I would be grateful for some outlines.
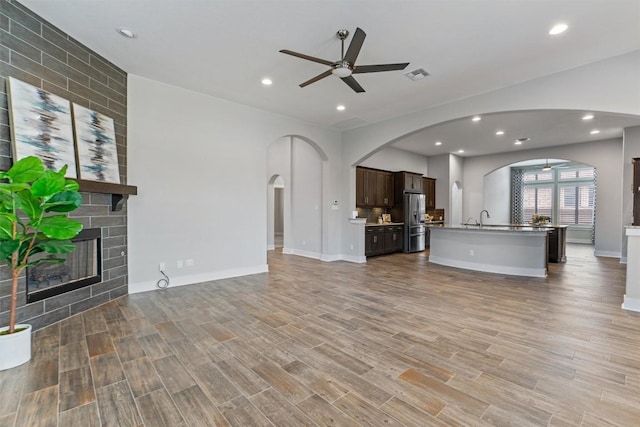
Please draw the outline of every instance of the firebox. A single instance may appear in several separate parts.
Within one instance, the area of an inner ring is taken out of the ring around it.
[[[100,227],[81,231],[72,241],[76,246],[75,252],[63,255],[51,255],[40,253],[30,259],[33,260],[49,257],[66,259],[61,263],[42,262],[26,269],[26,289],[27,303],[35,302],[97,283],[102,281],[102,260],[101,231]]]

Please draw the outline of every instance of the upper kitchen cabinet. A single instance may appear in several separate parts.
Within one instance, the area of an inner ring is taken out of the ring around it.
[[[389,172],[385,171],[360,167],[356,167],[356,207],[392,207],[394,190],[393,179],[393,174]]]
[[[425,210],[435,209],[436,203],[436,179],[432,178],[424,177],[422,179],[423,191],[424,196],[425,194]]]
[[[400,195],[404,191],[422,192],[422,175],[416,173],[408,172],[402,171],[404,172],[395,172],[395,183],[396,191],[400,191]]]
[[[394,181],[392,172],[381,171],[377,171],[376,178],[376,207],[392,207],[394,202]]]

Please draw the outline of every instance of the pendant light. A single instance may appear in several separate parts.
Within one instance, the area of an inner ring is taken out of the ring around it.
[[[551,170],[552,169],[548,162],[548,160],[547,158],[545,164],[541,170],[546,172]]]

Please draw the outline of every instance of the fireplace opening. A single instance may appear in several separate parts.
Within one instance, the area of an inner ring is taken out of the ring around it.
[[[81,231],[72,241],[76,246],[75,251],[69,254],[59,255],[53,255],[41,253],[34,256],[30,260],[35,260],[50,257],[66,259],[63,263],[56,263],[42,262],[34,266],[26,267],[26,287],[27,303],[31,303],[97,283],[101,282],[102,276],[101,253],[101,228],[94,228]]]

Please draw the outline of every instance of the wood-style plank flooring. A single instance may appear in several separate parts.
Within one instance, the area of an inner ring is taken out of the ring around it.
[[[635,426],[640,425],[640,315],[621,310],[626,268],[615,259],[593,258],[590,247],[570,245],[567,264],[552,264],[547,279],[529,279],[463,271],[427,263],[427,253],[399,254],[376,258],[363,265],[340,262],[329,263],[273,252],[269,254],[270,273],[127,296],[34,333],[32,361],[20,367],[0,373],[0,426],[30,427],[153,426],[396,426]]]

